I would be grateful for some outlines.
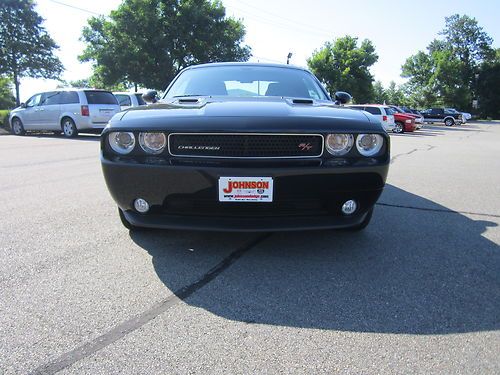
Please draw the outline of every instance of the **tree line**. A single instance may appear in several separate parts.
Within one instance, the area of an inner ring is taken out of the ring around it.
[[[83,87],[97,87],[118,90],[127,90],[133,87],[147,87],[161,90],[181,69],[194,64],[223,61],[247,61],[251,56],[251,48],[243,43],[245,28],[241,21],[227,16],[222,2],[207,0],[125,0],[107,17],[91,17],[81,35],[86,45],[79,58],[83,62],[91,62],[93,69],[92,77],[62,84]],[[445,19],[444,28],[425,50],[407,58],[400,75],[407,81],[400,85],[392,82],[385,88],[380,81],[375,81],[369,69],[379,60],[374,44],[368,39],[360,41],[354,36],[345,36],[327,42],[307,59],[307,66],[321,81],[330,93],[340,90],[351,92],[356,103],[372,102],[405,105],[417,108],[436,106],[452,107],[498,118],[500,114],[500,49],[492,49],[493,41],[473,17],[455,14]],[[0,107],[7,107],[19,102],[19,81],[23,77],[59,78],[64,67],[54,53],[59,49],[42,25],[43,19],[36,13],[34,0],[4,0],[0,13]],[[10,93],[11,83],[15,87],[16,99]]]

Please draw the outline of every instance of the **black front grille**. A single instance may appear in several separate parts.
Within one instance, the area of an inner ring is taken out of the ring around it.
[[[196,216],[244,217],[253,216],[262,217],[293,216],[324,216],[332,213],[332,211],[323,200],[317,198],[305,199],[282,200],[268,203],[242,202],[219,202],[213,199],[192,199],[180,196],[164,201],[163,212],[171,215]]]
[[[275,158],[298,157],[317,157],[321,156],[323,145],[323,138],[319,135],[273,134],[184,134],[171,134],[169,137],[169,149],[171,154],[175,156],[213,157],[232,158]]]

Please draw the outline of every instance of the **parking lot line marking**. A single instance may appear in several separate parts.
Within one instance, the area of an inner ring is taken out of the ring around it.
[[[444,213],[463,214],[475,215],[480,216],[500,218],[500,215],[496,214],[481,213],[465,211],[458,211],[446,209],[427,208],[421,207],[412,206],[404,205],[391,204],[379,202],[377,202],[376,205],[381,206],[393,207],[398,208],[403,208],[419,210],[423,211],[440,212]]]
[[[256,237],[231,253],[194,283],[183,287],[178,290],[161,302],[155,305],[148,310],[116,326],[107,332],[96,338],[80,346],[69,352],[63,354],[56,359],[34,370],[31,374],[54,374],[87,357],[97,352],[129,334],[130,333],[143,326],[181,301],[187,298],[205,286],[216,278],[247,252],[270,236],[269,232]]]

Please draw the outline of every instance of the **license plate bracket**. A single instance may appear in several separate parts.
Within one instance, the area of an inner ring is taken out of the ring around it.
[[[273,177],[219,177],[218,186],[218,194],[220,202],[273,202]]]

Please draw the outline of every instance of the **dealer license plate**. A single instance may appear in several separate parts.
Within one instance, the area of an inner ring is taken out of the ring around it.
[[[219,202],[273,202],[273,179],[270,177],[220,177],[218,189],[219,197]]]

